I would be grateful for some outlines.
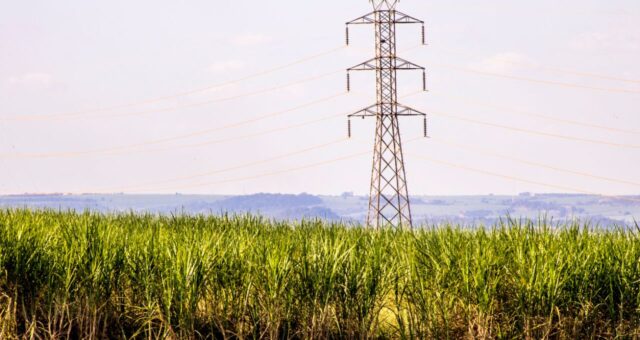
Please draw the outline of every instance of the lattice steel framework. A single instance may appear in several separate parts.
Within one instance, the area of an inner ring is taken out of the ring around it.
[[[396,53],[396,24],[422,24],[422,43],[425,43],[424,22],[395,10],[397,1],[387,0],[372,0],[374,11],[347,23],[347,45],[349,45],[349,26],[357,24],[373,24],[375,28],[376,57],[372,59],[348,69],[347,74],[347,89],[351,89],[350,71],[376,71],[376,104],[348,116],[348,132],[351,137],[351,118],[376,117],[376,123],[373,162],[367,222],[368,226],[376,228],[391,226],[403,228],[412,228],[412,217],[405,170],[398,116],[418,116],[424,118],[424,134],[427,138],[426,114],[398,103],[396,74],[398,70],[423,70],[423,90],[426,90],[426,77],[425,68],[398,57]]]

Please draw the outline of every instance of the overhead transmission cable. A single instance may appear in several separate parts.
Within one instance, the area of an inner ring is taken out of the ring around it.
[[[325,148],[348,140],[348,138],[341,138],[332,141],[308,147],[272,157],[229,167],[212,170],[184,176],[143,183],[134,185],[117,187],[110,189],[104,189],[107,191],[127,191],[128,189],[132,189],[157,185],[188,180],[201,178],[211,176],[217,174],[243,169],[257,165],[268,163],[279,160],[288,158],[313,151]]]
[[[240,169],[245,167],[269,162],[308,152],[314,150],[326,147],[346,140],[348,139],[338,139],[338,140],[318,145],[301,150],[296,151],[264,160],[257,161],[248,163],[238,166],[216,170],[179,177],[167,179],[139,185],[124,187],[118,187],[118,191],[125,189],[156,184],[168,183],[173,182],[209,176],[215,174]],[[344,116],[341,112],[340,114],[332,115],[299,124],[269,130],[249,135],[234,137],[228,139],[213,141],[214,142],[224,142],[266,134],[300,127],[314,123]],[[401,96],[401,98],[407,98],[421,93],[423,91],[415,91]],[[192,144],[187,147],[204,146],[202,145],[196,145]],[[408,140],[408,144],[418,139]],[[211,144],[208,141],[205,145]],[[185,147],[184,145],[177,148]]]
[[[431,139],[439,143],[452,147],[476,153],[480,153],[486,155],[504,159],[523,164],[536,167],[579,176],[620,184],[629,185],[640,187],[640,182],[625,180],[609,177],[591,174],[586,172],[567,169],[552,165],[527,160],[491,151],[481,148],[450,141],[439,137],[433,137],[432,135]]]
[[[430,62],[430,64],[435,66],[462,72],[494,77],[528,82],[547,85],[551,85],[563,87],[608,92],[632,94],[640,94],[640,90],[625,89],[619,88],[598,87],[572,83],[547,80],[538,79],[493,72],[479,70],[467,67],[462,67],[454,65]]]
[[[579,137],[563,135],[516,127],[495,123],[488,122],[472,118],[454,115],[438,111],[430,110],[429,112],[432,114],[444,117],[486,126],[508,130],[514,132],[525,133],[534,135],[581,142],[611,146],[616,147],[635,149],[640,149],[640,145],[632,144],[619,143],[600,140]]]
[[[345,115],[345,113],[334,114],[296,124],[271,129],[249,134],[188,144],[171,146],[155,149],[136,149],[140,147],[159,144],[203,135],[232,128],[302,109],[323,102],[342,96],[345,93],[338,93],[333,95],[288,109],[270,113],[250,119],[215,128],[205,129],[179,135],[137,143],[133,144],[94,150],[42,153],[8,153],[0,154],[0,158],[28,159],[35,158],[67,158],[94,155],[113,155],[124,154],[157,152],[180,149],[195,148],[261,136],[269,134],[306,126],[332,119]],[[423,91],[416,91],[401,96],[401,98],[407,98],[421,93]]]
[[[198,187],[199,188],[207,186],[238,182],[274,176],[287,173],[314,168],[347,160],[363,156],[368,154],[371,152],[365,151],[335,158],[319,162],[312,163],[301,166],[293,167],[281,170],[254,175],[251,176],[239,177],[229,179],[197,183],[185,185],[172,186],[160,188],[156,188],[156,190],[163,190],[186,189]],[[147,190],[143,190],[141,191],[129,191],[132,192],[147,192]]]
[[[640,145],[620,143],[572,136],[563,135],[516,127],[495,123],[493,123],[477,119],[449,114],[441,111],[433,110],[429,110],[429,113],[440,116],[476,124],[509,130],[515,132],[526,133],[539,136],[550,137],[567,140],[583,142],[587,143],[605,145],[609,146],[636,149],[640,148]],[[412,96],[421,92],[409,94]],[[631,130],[626,130],[625,132],[631,133]],[[359,94],[357,91],[353,93]]]
[[[446,95],[435,91],[434,94],[442,97],[451,99],[471,105],[480,105],[504,111],[506,111],[522,115],[534,117],[561,123],[603,130],[610,132],[622,133],[640,135],[640,131],[602,125],[563,118],[520,109],[506,106],[493,104],[478,100],[470,99],[465,97],[452,95]]]
[[[77,192],[77,194],[94,193],[94,194],[101,193],[125,192],[129,189],[135,188],[146,187],[159,184],[177,182],[185,180],[194,179],[211,176],[213,175],[242,169],[261,164],[272,162],[277,160],[284,159],[316,150],[328,147],[348,140],[348,138],[341,138],[336,140],[312,146],[302,149],[290,152],[269,158],[242,164],[230,167],[213,170],[177,177],[139,184],[123,186],[117,186],[92,190],[83,192]],[[127,192],[141,192],[148,189],[143,189],[145,190],[129,191]],[[334,117],[344,116],[344,113]],[[324,162],[319,163],[324,165]]]
[[[559,185],[521,178],[516,176],[502,174],[482,169],[467,166],[437,159],[418,154],[408,153],[413,157],[430,162],[477,173],[524,183],[537,185],[560,190],[608,198],[636,202],[640,202],[640,199],[618,195],[604,195],[599,193],[563,185]]]
[[[83,117],[81,118],[96,118],[136,116],[154,113],[161,113],[174,111],[228,101],[271,92],[323,78],[335,74],[344,72],[343,69],[333,71],[302,79],[297,81],[271,87],[246,93],[194,103],[184,104],[166,108],[149,109],[147,110],[124,113],[117,113]],[[65,115],[45,115],[17,116],[6,118],[0,117],[0,121],[28,121],[51,120],[59,120],[69,116]],[[273,71],[281,69],[310,60],[329,53],[326,51],[325,53],[317,55],[274,69],[236,80],[231,82],[232,83],[243,81],[256,76],[260,76]],[[222,85],[211,87],[204,89],[190,91],[187,95],[212,89],[216,87],[222,87]],[[113,109],[92,110],[92,112],[110,111]],[[171,97],[183,97],[185,93]],[[133,104],[129,104],[126,107],[138,106]],[[167,96],[161,98],[172,99]],[[407,51],[415,48],[415,47],[407,49]],[[117,108],[124,108],[124,106],[120,106]],[[339,50],[339,48],[330,51]],[[229,85],[229,82],[223,85]],[[161,100],[158,99],[153,102]]]
[[[204,87],[181,92],[169,95],[162,96],[124,104],[80,111],[54,114],[15,115],[7,118],[0,118],[0,120],[26,120],[42,118],[54,118],[79,116],[101,112],[110,111],[155,103],[187,96],[220,88],[235,84],[248,80],[266,75],[282,70],[334,53],[345,48],[343,45],[332,49],[308,56],[289,63],[248,75],[240,78]]]
[[[371,151],[364,151],[356,153],[331,159],[290,168],[249,176],[239,177],[228,179],[213,181],[196,183],[185,185],[157,188],[154,190],[165,190],[184,189],[214,185],[244,181],[274,176],[287,173],[314,168],[347,160],[371,154]],[[415,138],[407,141],[404,143],[410,143],[423,138]],[[141,192],[148,192],[148,190],[142,190]],[[139,192],[137,191],[129,191],[132,192]]]
[[[340,157],[296,167],[255,175],[202,183],[158,188],[153,188],[153,190],[165,190],[177,188],[182,189],[216,184],[220,184],[243,181],[282,174],[321,166],[338,162],[354,158],[365,155],[369,153],[367,151]],[[76,192],[73,194],[81,194],[92,193],[96,194],[103,193],[103,194],[116,192],[123,188],[132,187],[140,187],[136,185],[137,186],[132,186],[118,187],[115,191],[95,190],[80,192]],[[337,143],[339,141],[335,141],[307,149],[311,150]],[[211,174],[227,172],[233,170],[230,168],[211,171]],[[127,191],[128,193],[143,192],[148,192],[150,189]],[[170,179],[168,180],[158,182],[170,182],[177,181],[177,179]],[[198,174],[193,177],[208,176],[202,173]],[[239,169],[246,166],[250,166],[249,164],[235,167]],[[261,162],[266,162],[271,160],[264,160]],[[301,151],[297,153],[303,153]],[[340,140],[344,141],[345,139]]]
[[[476,69],[468,67],[464,67],[450,64],[438,63],[432,61],[428,63],[433,66],[462,72],[494,77],[528,82],[540,84],[587,90],[632,94],[640,94],[640,90],[617,88],[591,86],[566,82],[539,79],[527,77],[513,75]]]
[[[633,79],[610,75],[601,74],[592,72],[588,72],[553,66],[544,65],[537,63],[504,59],[500,62],[531,68],[535,68],[549,71],[557,73],[579,76],[592,78],[606,80],[616,81],[636,84],[640,84],[640,79]],[[445,52],[463,55],[474,58],[477,58],[477,54],[462,50],[444,47],[441,44],[434,47],[435,52],[439,49],[444,50]]]
[[[189,144],[184,144],[170,148],[172,149],[196,148],[211,145],[224,143],[246,139],[275,133],[294,129],[315,124],[340,117],[344,117],[345,113],[333,114],[307,121],[290,125],[275,128],[261,131],[254,133],[219,139],[211,140]],[[164,151],[167,149],[163,149],[159,150],[145,150],[145,152],[152,151]]]
[[[239,177],[228,179],[204,182],[182,185],[177,185],[161,187],[156,187],[149,189],[143,189],[127,191],[127,193],[153,192],[157,192],[165,190],[184,189],[229,183],[238,182],[267,177],[303,170],[322,166],[359,157],[369,154],[369,151],[365,151],[322,161],[285,169],[255,175]],[[113,191],[87,191],[93,193],[113,193]],[[77,192],[74,194],[82,194],[88,192]]]
[[[10,153],[0,154],[0,158],[63,158],[84,156],[91,155],[110,155],[122,153],[129,153],[126,151],[139,152],[146,150],[138,150],[137,148],[151,145],[155,145],[195,137],[204,135],[233,128],[252,123],[295,111],[332,100],[345,94],[339,93],[284,110],[269,113],[256,117],[222,126],[195,131],[183,134],[126,145],[93,150],[43,153]],[[181,148],[185,146],[179,146],[175,148]],[[234,140],[239,137],[233,137]]]
[[[98,116],[91,116],[91,118],[118,117],[123,117],[136,116],[156,113],[173,112],[184,109],[199,107],[211,104],[224,102],[272,92],[286,88],[298,85],[320,79],[340,72],[342,71],[338,70],[306,78],[296,81],[266,88],[245,93],[226,97],[212,99],[204,101],[173,106],[173,107],[153,109],[124,113],[120,113],[106,114]]]

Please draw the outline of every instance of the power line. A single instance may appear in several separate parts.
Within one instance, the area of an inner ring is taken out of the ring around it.
[[[597,129],[613,132],[640,135],[640,131],[607,126],[603,125],[579,121],[567,119],[520,109],[499,105],[492,104],[478,100],[474,100],[461,96],[445,95],[436,91],[435,94],[442,97],[451,99],[471,105],[480,105],[527,116],[529,116],[567,124]]]
[[[316,100],[287,109],[273,112],[245,120],[219,127],[200,130],[180,135],[137,144],[134,146],[140,146],[164,143],[172,141],[204,135],[219,131],[230,129],[253,123],[285,114],[296,111],[338,98],[345,95],[347,93],[338,93]]]
[[[433,163],[440,164],[450,167],[478,173],[486,175],[510,180],[524,183],[537,185],[569,192],[575,192],[590,195],[599,196],[612,199],[624,200],[638,203],[640,200],[635,198],[616,195],[604,195],[597,193],[577,188],[561,185],[551,184],[522,178],[515,176],[502,174],[485,170],[450,162],[444,161],[421,155],[411,154],[416,158],[428,161]]]
[[[344,113],[339,113],[326,116],[316,119],[296,124],[276,128],[245,135],[236,136],[228,138],[208,141],[179,146],[174,149],[192,148],[235,141],[274,133],[298,128],[315,124],[321,122],[336,118],[340,116],[344,116]]]
[[[539,136],[550,137],[567,140],[583,142],[624,148],[640,149],[640,145],[627,144],[611,142],[599,140],[577,137],[544,132],[511,126],[488,122],[471,118],[458,116],[436,111],[431,110],[430,113],[441,116],[471,123],[503,129],[515,132],[525,133]]]
[[[537,162],[531,161],[494,152],[485,149],[453,142],[437,137],[430,137],[435,141],[443,144],[464,150],[481,153],[487,155],[512,161],[528,165],[547,169],[579,176],[621,184],[630,185],[640,187],[640,182],[631,181],[618,179],[610,177],[595,175],[580,171],[572,170]]]
[[[201,130],[179,135],[127,145],[101,149],[84,151],[77,151],[50,153],[18,153],[0,154],[0,158],[17,158],[21,159],[28,158],[60,158],[75,157],[91,155],[115,155],[125,153],[131,153],[155,151],[163,151],[171,149],[180,149],[200,146],[246,138],[242,136],[237,136],[226,139],[220,139],[203,143],[199,143],[187,145],[176,146],[169,148],[164,148],[157,150],[135,150],[139,147],[159,144],[203,135],[215,132],[233,128],[262,120],[298,110],[331,100],[345,94],[340,93],[284,110],[270,113],[250,119],[215,128]],[[286,127],[269,130],[248,136],[262,135],[274,131],[280,131],[290,129],[290,127]],[[326,118],[310,121],[313,123],[327,119]],[[294,126],[297,127],[301,126],[301,123]],[[338,116],[332,115],[331,118]],[[303,123],[302,126],[309,124]]]
[[[416,158],[448,166],[495,177],[531,184],[567,191],[599,196],[606,198],[631,201],[640,203],[640,199],[623,196],[605,195],[577,188],[567,186],[551,184],[522,178],[515,176],[502,174],[436,159],[416,154],[412,154]],[[154,188],[157,190],[181,189],[236,182],[268,177],[321,166],[359,157],[367,154],[370,152],[365,151],[340,157],[296,167],[255,175],[208,182],[203,182],[186,185],[160,188]],[[299,153],[303,153],[310,150],[325,147],[345,140],[343,139],[330,142],[276,157],[272,159],[287,157]],[[210,173],[225,172],[252,165],[271,160],[262,160],[230,168],[213,171]],[[208,176],[204,172],[193,176]],[[411,143],[419,139],[415,138],[405,142]],[[147,189],[130,192],[149,192]],[[173,181],[177,179],[171,179],[162,182]],[[134,187],[142,186],[141,184]]]
[[[189,104],[179,105],[173,107],[157,109],[152,109],[134,112],[113,114],[107,114],[99,116],[91,116],[91,118],[120,117],[136,116],[155,113],[173,112],[178,110],[204,106],[211,104],[224,102],[239,99],[271,92],[320,79],[341,72],[338,70],[306,78],[296,81],[280,85],[270,87],[258,90],[237,95],[203,101]]]
[[[251,138],[311,125],[345,115],[345,113],[334,114],[296,124],[276,128],[262,131],[255,133],[220,139],[209,140],[203,142],[165,147],[157,149],[134,149],[137,147],[158,144],[170,141],[192,137],[239,126],[297,110],[344,95],[344,93],[340,93],[286,110],[274,112],[244,121],[234,123],[221,127],[197,131],[185,134],[128,145],[96,150],[63,152],[53,153],[10,153],[0,154],[0,158],[15,158],[19,159],[38,158],[58,158],[75,157],[91,155],[103,155],[108,156],[124,154],[133,154],[159,152],[182,149],[196,148],[216,144],[220,144],[245,139]],[[415,96],[423,91],[415,91],[402,96],[399,98],[406,98]]]
[[[269,158],[224,168],[178,177],[129,186],[119,187],[109,191],[125,191],[128,189],[144,187],[156,185],[200,178],[231,171],[238,170],[257,165],[271,162],[310,152],[343,142],[347,140],[345,137],[340,139],[312,146]]]
[[[312,163],[301,166],[288,168],[276,171],[264,173],[256,175],[240,177],[222,180],[202,182],[184,185],[180,185],[164,187],[154,188],[156,190],[175,190],[179,189],[182,190],[197,187],[201,187],[229,183],[238,182],[274,176],[287,173],[318,167],[343,161],[355,158],[369,154],[369,152],[365,151],[335,158],[319,162]],[[129,191],[130,192],[149,192],[148,189],[143,190]]]
[[[215,89],[224,87],[269,74],[325,56],[336,52],[343,49],[344,45],[329,50],[308,56],[286,64],[262,71],[243,77],[229,81],[196,89],[186,91],[164,96],[157,97],[125,104],[109,106],[107,107],[80,111],[55,114],[16,115],[6,118],[0,118],[0,120],[30,120],[42,118],[51,118],[72,117],[101,112],[110,111],[144,105],[178,98],[208,91]]]
[[[211,174],[225,172],[256,164],[264,163],[273,160],[284,158],[289,156],[324,147],[338,142],[343,140],[341,140],[315,146],[283,155],[259,161],[249,163],[234,167],[217,170],[210,172],[166,180],[157,183],[162,183],[201,177]],[[432,159],[427,159],[431,161],[465,169],[519,181],[523,181],[527,183],[545,186],[553,188],[578,192],[594,195],[600,195],[592,192],[565,186],[556,185],[523,179],[516,177],[493,173],[486,171]],[[335,162],[346,158],[342,157],[337,159],[315,163],[306,166],[283,170],[259,175],[205,183],[204,185],[221,183],[238,181],[275,175],[288,172]],[[581,175],[624,183],[638,185],[636,182],[629,182],[607,178],[600,176],[594,176],[589,174],[548,166],[538,163],[524,161],[532,165],[548,167],[555,170],[569,172]],[[199,186],[204,184],[200,183],[187,187]],[[148,185],[150,183],[134,186],[133,187]],[[352,156],[361,155],[365,153],[359,153]],[[502,155],[492,153],[493,155],[502,156]],[[424,156],[415,156],[424,159]],[[515,158],[511,158],[514,160],[523,161]],[[443,142],[441,139],[435,139],[438,141]],[[478,151],[477,147],[472,150]]]
[[[327,160],[296,167],[287,168],[280,170],[249,176],[239,177],[230,179],[207,182],[201,182],[185,185],[157,188],[153,188],[156,190],[171,190],[182,189],[229,183],[238,182],[273,176],[308,169],[315,168],[351,159],[370,154],[370,151],[364,151],[356,153]],[[344,139],[328,143],[325,145],[314,147],[314,149],[323,147],[344,141]],[[405,143],[412,143],[421,138],[416,138],[405,141]],[[138,191],[131,191],[134,192],[148,192],[148,189],[144,190]]]
[[[597,87],[578,84],[546,80],[537,79],[525,77],[504,74],[500,73],[484,71],[470,68],[446,64],[434,63],[430,63],[434,66],[463,72],[495,77],[499,78],[523,81],[540,84],[559,86],[569,88],[585,89],[589,90],[609,92],[633,94],[640,94],[640,90],[635,90],[615,88]]]
[[[640,80],[636,79],[631,79],[618,76],[607,75],[590,72],[580,71],[571,69],[552,66],[540,65],[542,64],[527,62],[504,59],[500,61],[514,65],[518,65],[530,68],[535,68],[553,72],[566,74],[599,79],[616,81],[636,84],[640,84]],[[445,47],[438,45],[435,50],[441,49],[447,52],[457,54],[464,55],[469,57],[476,58],[476,54],[465,51]]]
[[[246,93],[199,102],[179,105],[173,107],[152,109],[123,113],[114,113],[110,114],[86,116],[80,115],[41,115],[23,116],[23,115],[6,118],[0,117],[0,121],[46,121],[65,120],[78,118],[83,119],[128,117],[133,116],[137,116],[155,113],[173,112],[178,110],[204,106],[206,105],[229,101],[267,93],[313,81],[342,72],[342,69],[340,69],[288,83]],[[86,111],[83,113],[95,113],[105,111],[112,111],[112,109],[99,109],[101,110]],[[193,93],[203,92],[207,90],[194,90]],[[405,50],[409,51],[419,46],[418,45]],[[246,77],[233,82],[239,82],[248,78]],[[126,107],[132,107],[137,105],[130,104]],[[298,64],[301,62],[297,62],[293,64]],[[181,98],[181,95],[176,96]]]

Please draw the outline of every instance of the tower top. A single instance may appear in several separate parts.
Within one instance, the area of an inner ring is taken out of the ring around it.
[[[374,10],[390,10],[394,9],[396,5],[399,0],[370,0],[374,8]]]

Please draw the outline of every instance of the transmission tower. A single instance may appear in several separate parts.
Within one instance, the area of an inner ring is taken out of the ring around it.
[[[396,10],[397,0],[371,0],[374,11],[347,23],[346,34],[346,42],[349,46],[349,25],[373,24],[375,28],[375,37],[376,57],[348,69],[347,74],[347,90],[350,91],[350,72],[355,71],[376,71],[376,104],[348,116],[348,133],[351,138],[351,118],[359,118],[375,117],[376,123],[373,161],[367,223],[371,227],[378,228],[386,226],[393,226],[401,228],[412,228],[412,217],[405,170],[398,116],[417,116],[423,118],[424,134],[427,138],[427,125],[426,114],[398,103],[396,74],[398,70],[423,70],[423,90],[426,90],[426,73],[425,68],[398,57],[396,53],[396,24],[422,24],[422,44],[425,45],[425,35],[424,22]]]

